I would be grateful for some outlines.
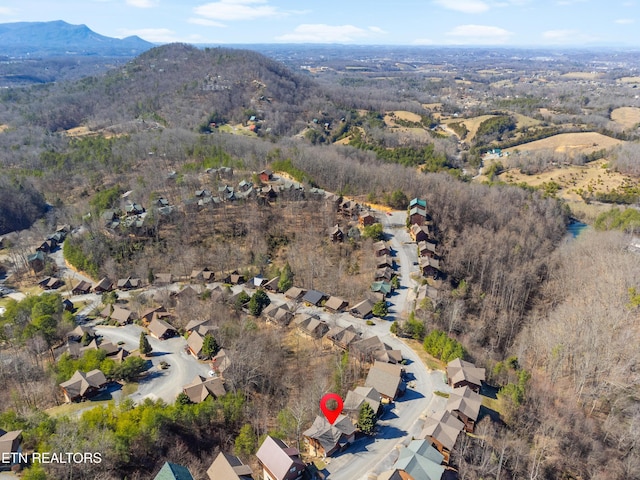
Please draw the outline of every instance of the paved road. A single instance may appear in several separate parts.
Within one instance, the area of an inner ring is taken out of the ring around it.
[[[425,415],[444,407],[446,400],[441,397],[433,395],[434,391],[451,392],[442,371],[429,371],[415,352],[400,339],[390,334],[389,329],[393,320],[397,318],[406,319],[413,308],[417,283],[410,276],[418,273],[418,267],[414,264],[418,259],[416,244],[412,241],[405,224],[406,211],[394,211],[389,214],[378,212],[384,226],[388,242],[394,252],[396,267],[401,286],[389,300],[392,304],[388,317],[384,320],[375,320],[376,324],[368,327],[365,322],[346,313],[335,315],[320,315],[331,323],[345,327],[352,324],[367,337],[378,335],[384,343],[395,349],[400,349],[408,364],[406,368],[408,379],[415,381],[415,388],[408,388],[406,394],[388,407],[378,423],[378,432],[375,438],[362,439],[337,456],[327,460],[327,471],[331,480],[343,480],[374,479],[382,472],[391,468],[398,456],[398,446],[407,444],[420,433]]]
[[[182,391],[182,387],[190,383],[198,375],[206,376],[210,368],[206,363],[200,362],[186,352],[186,340],[182,337],[176,337],[162,341],[158,340],[148,335],[149,342],[154,350],[150,360],[154,366],[149,369],[147,378],[140,382],[138,391],[128,397],[138,403],[146,398],[156,399],[160,398],[169,403],[173,403],[177,395]],[[136,325],[128,325],[120,327],[97,326],[96,331],[105,339],[115,343],[123,341],[126,349],[130,351],[138,350],[140,334],[145,329]],[[161,361],[165,361],[171,366],[167,369],[162,371],[158,366]]]
[[[63,255],[62,248],[58,247],[55,251],[49,254],[49,257],[54,260],[58,269],[59,274],[59,278],[66,280],[69,279],[74,284],[81,280],[88,282],[93,285],[95,282],[94,280],[82,274],[77,272],[66,265]]]
[[[406,319],[413,309],[413,305],[415,298],[415,292],[418,285],[416,281],[411,278],[412,274],[418,274],[419,270],[417,265],[413,265],[418,261],[417,245],[412,240],[410,235],[406,227],[406,211],[393,211],[388,214],[379,213],[379,216],[383,216],[384,231],[387,236],[387,241],[394,253],[396,266],[400,282],[400,287],[391,298],[391,301],[394,305],[390,313],[396,318],[401,318]]]

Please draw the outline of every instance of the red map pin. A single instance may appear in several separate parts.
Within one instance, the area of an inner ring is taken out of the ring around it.
[[[320,401],[320,408],[329,423],[333,425],[337,418],[342,412],[344,404],[342,398],[337,394],[333,393],[329,393],[324,395]],[[328,402],[335,401],[337,405],[334,409],[329,408]]]

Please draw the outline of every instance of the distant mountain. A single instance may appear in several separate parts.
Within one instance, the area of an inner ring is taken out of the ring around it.
[[[70,55],[87,56],[134,57],[154,47],[155,45],[136,36],[132,36],[122,39],[113,38],[101,35],[91,30],[85,25],[73,25],[60,20],[49,22],[21,22],[0,24],[0,56],[23,57],[27,55],[31,57],[64,56]]]

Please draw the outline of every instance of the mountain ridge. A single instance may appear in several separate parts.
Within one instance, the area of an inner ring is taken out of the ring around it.
[[[15,57],[27,56],[32,57],[42,57],[66,55],[101,56],[115,56],[134,57],[154,47],[154,44],[136,36],[131,36],[121,39],[105,36],[94,31],[85,25],[74,25],[61,20],[45,22],[17,22],[0,24],[0,55]]]

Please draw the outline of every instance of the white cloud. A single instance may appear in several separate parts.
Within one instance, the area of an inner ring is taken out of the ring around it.
[[[256,19],[274,17],[287,14],[285,12],[281,12],[278,8],[267,4],[267,0],[219,0],[221,1],[205,4],[197,7],[193,10],[196,14],[211,20],[231,21],[242,20],[252,20]]]
[[[458,26],[446,33],[447,36],[456,38],[451,42],[456,44],[477,45],[489,45],[502,44],[506,43],[513,33],[500,27],[481,25],[474,25],[462,25]]]
[[[14,13],[13,9],[12,9],[8,7],[0,7],[0,15],[5,16],[9,16],[13,14]]]
[[[504,1],[495,2],[491,4],[491,7],[503,7],[520,6],[524,6],[529,4],[533,1],[531,0],[502,0]]]
[[[157,0],[126,0],[127,5],[128,5],[139,8],[152,8],[157,6]]]
[[[485,2],[481,0],[435,0],[436,4],[444,8],[470,14],[481,13],[485,12],[490,9],[490,6]]]
[[[543,39],[552,44],[581,44],[598,40],[598,37],[585,34],[577,30],[569,29],[562,29],[558,30],[551,30],[543,32],[542,35]]]
[[[188,19],[188,23],[199,25],[213,27],[226,28],[224,27],[228,26],[222,23],[207,19],[203,18],[197,18],[193,17]]]
[[[558,5],[563,6],[575,5],[573,4],[584,3],[588,1],[589,0],[559,0],[555,3]]]
[[[323,24],[302,24],[295,28],[293,32],[276,37],[276,40],[283,42],[300,43],[346,43],[386,33],[378,27],[369,27],[365,29],[351,25],[347,25],[335,26]]]
[[[616,25],[617,24],[626,25],[635,23],[635,19],[625,18],[623,19],[619,19],[615,20]]]

